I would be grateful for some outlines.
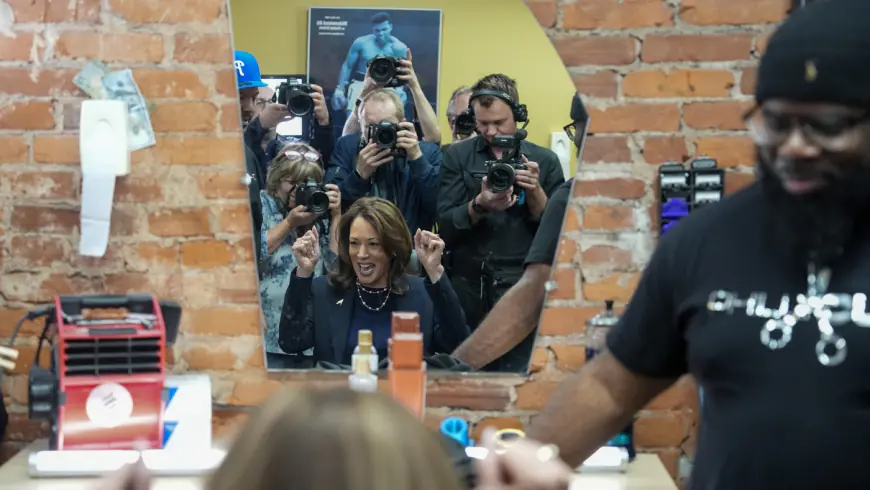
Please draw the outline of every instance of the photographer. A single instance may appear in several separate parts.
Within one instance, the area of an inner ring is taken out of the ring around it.
[[[268,170],[269,164],[281,148],[273,132],[279,124],[290,115],[287,105],[269,102],[261,109],[256,106],[260,88],[268,86],[261,78],[259,66],[255,57],[249,53],[235,50],[235,64],[243,124],[245,145],[255,154],[264,175]],[[325,101],[322,88],[316,85],[311,85],[312,92],[310,95],[313,105],[314,122],[310,137],[310,142],[323,156],[325,162],[334,149],[334,131],[330,123],[329,113]],[[263,143],[266,138],[270,140],[264,151]]]
[[[420,141],[412,123],[403,120],[404,109],[397,94],[390,89],[376,89],[365,96],[360,105],[363,132],[340,137],[327,170],[327,179],[341,189],[343,207],[347,208],[358,199],[368,196],[381,197],[394,203],[401,211],[410,229],[430,230],[435,223],[439,174],[442,157],[439,147],[433,143]]]
[[[464,342],[452,355],[475,369],[480,369],[505,355],[500,364],[504,367],[524,370],[534,346],[535,333],[546,296],[546,283],[550,278],[561,236],[561,232],[570,200],[573,178],[563,183],[550,198],[531,247],[525,261],[525,270],[519,282],[510,289],[492,309],[471,337]],[[573,97],[570,114],[572,122],[564,129],[576,147],[577,158],[579,162],[586,137],[589,117],[579,93]]]
[[[524,140],[525,131],[517,129],[517,122],[528,122],[527,108],[520,104],[515,82],[507,76],[496,74],[487,76],[474,85],[469,108],[475,116],[477,137],[453,144],[446,151],[441,172],[439,202],[439,232],[447,244],[450,256],[447,262],[452,282],[467,315],[470,327],[474,330],[502,295],[518,281],[523,272],[523,263],[531,245],[548,198],[565,181],[558,157],[550,150]],[[503,148],[505,141],[512,143],[513,148]]]
[[[417,110],[417,115],[422,133],[422,140],[439,144],[441,140],[441,133],[436,114],[430,103],[426,98],[413,67],[411,50],[407,49],[407,59],[402,60],[396,70],[396,79],[405,83],[412,96],[414,106]],[[377,89],[385,87],[378,83],[367,73],[365,77],[364,84],[354,109],[344,125],[342,136],[360,132],[361,128],[359,111],[361,102],[368,94]]]
[[[312,272],[316,276],[325,274],[329,265],[336,259],[337,235],[334,231],[341,213],[339,189],[333,185],[322,186],[324,171],[320,155],[311,146],[300,143],[289,143],[271,164],[268,172],[266,189],[261,191],[262,223],[259,255],[262,259],[260,270],[260,294],[263,313],[266,321],[265,348],[270,367],[293,367],[291,361],[278,345],[278,327],[285,294],[289,284],[291,272],[297,265],[291,248],[297,239],[313,228],[317,229],[323,256]]]
[[[443,151],[451,144],[475,136],[473,118],[467,111],[472,91],[471,87],[465,86],[461,86],[453,92],[447,106],[446,116],[451,132],[452,138],[450,143],[445,144],[442,148]]]

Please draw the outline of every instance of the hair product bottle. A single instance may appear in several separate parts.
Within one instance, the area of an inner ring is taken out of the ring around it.
[[[361,356],[368,360],[370,364],[370,372],[373,374],[377,374],[379,361],[377,351],[373,346],[373,338],[371,330],[360,330],[358,333],[358,343],[353,352],[352,359],[352,365],[356,363],[355,359]]]
[[[349,377],[349,389],[360,392],[377,392],[378,388],[378,379],[376,375],[371,373],[370,368],[370,361],[363,355],[354,356],[353,361],[352,373]]]

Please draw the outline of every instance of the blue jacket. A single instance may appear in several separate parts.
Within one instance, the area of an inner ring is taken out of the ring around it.
[[[442,160],[442,153],[438,145],[430,142],[419,142],[423,156],[418,160],[392,162],[382,167],[386,171],[377,173],[379,181],[388,186],[392,183],[394,191],[387,190],[386,198],[396,204],[403,214],[412,236],[417,229],[431,230],[436,222],[440,171]],[[327,167],[325,181],[337,185],[340,189],[342,197],[342,205],[345,209],[358,199],[371,195],[372,185],[370,181],[363,180],[355,171],[356,157],[360,149],[361,133],[345,135],[337,140],[334,151]]]

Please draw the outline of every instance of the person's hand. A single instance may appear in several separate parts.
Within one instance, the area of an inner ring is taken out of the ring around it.
[[[151,487],[151,477],[141,458],[135,463],[126,465],[117,471],[102,478],[92,488],[92,490],[149,490]]]
[[[411,50],[410,47],[407,51],[406,59],[400,61],[400,65],[397,70],[397,78],[407,83],[408,87],[413,90],[416,90],[420,88],[420,84],[415,71],[413,67]]]
[[[395,159],[390,154],[390,149],[382,148],[378,148],[374,142],[369,142],[359,153],[357,159],[357,171],[363,179],[368,180],[374,175],[376,169],[382,165],[392,162]]]
[[[445,244],[443,240],[436,234],[431,232],[418,229],[415,234],[414,239],[415,251],[419,262],[429,278],[431,283],[436,284],[443,274],[444,268],[441,262]]]
[[[493,191],[491,186],[488,181],[487,177],[483,177],[482,188],[477,200],[478,204],[492,211],[503,211],[511,207],[516,204],[517,197],[513,192],[513,186],[503,192],[497,193]]]
[[[289,115],[289,111],[286,105],[274,103],[268,103],[262,111],[259,116],[260,123],[263,128],[269,130],[273,129],[285,118]]]
[[[314,105],[313,110],[317,123],[321,126],[327,126],[330,120],[329,113],[326,103],[323,90],[321,86],[312,83],[311,88],[315,91],[310,94]]]
[[[296,239],[291,249],[297,263],[296,277],[307,278],[312,276],[315,267],[321,256],[318,233],[316,228],[312,228],[302,236]]]
[[[497,454],[496,445],[493,440],[494,431],[490,428],[483,434],[484,444],[488,451],[487,456],[482,460],[476,460],[478,479],[478,490],[569,490],[573,476],[571,468],[560,459],[554,446],[544,446],[527,439],[516,439],[511,442],[511,446]]]
[[[528,191],[534,191],[539,187],[540,167],[537,162],[529,161],[525,155],[521,155],[523,164],[527,167],[526,170],[517,170],[515,173],[515,179],[516,185]]]
[[[317,214],[307,211],[306,206],[300,205],[295,207],[290,211],[285,219],[287,220],[292,230],[293,229],[310,224],[317,218]]]
[[[364,79],[364,83],[359,95],[359,99],[362,99],[370,93],[377,89],[382,88],[382,85],[375,81],[367,72]]]
[[[399,124],[399,130],[397,133],[397,147],[405,149],[407,153],[407,159],[413,161],[422,157],[422,152],[419,146],[419,138],[414,127],[413,123],[405,121],[400,123]]]
[[[329,199],[329,209],[330,215],[333,219],[337,219],[341,214],[341,195],[340,190],[338,186],[334,184],[328,184],[324,187],[326,187],[327,191],[326,193]]]
[[[335,90],[333,94],[332,101],[333,110],[338,111],[342,111],[347,109],[347,104],[348,102],[343,89],[340,87]]]

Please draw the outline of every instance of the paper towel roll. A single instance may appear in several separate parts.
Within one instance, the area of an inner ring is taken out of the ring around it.
[[[108,243],[116,177],[114,174],[99,172],[87,172],[83,174],[82,188],[81,219],[81,233],[79,247],[79,253],[86,256],[101,257],[105,255]]]

